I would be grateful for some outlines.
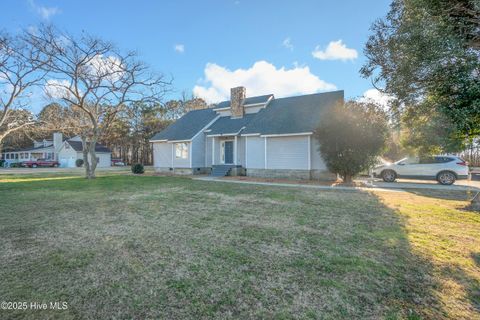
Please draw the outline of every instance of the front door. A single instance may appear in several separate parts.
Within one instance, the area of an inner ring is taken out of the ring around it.
[[[233,141],[224,141],[223,144],[223,163],[226,164],[233,164]]]

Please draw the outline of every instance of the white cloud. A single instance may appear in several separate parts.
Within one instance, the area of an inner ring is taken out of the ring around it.
[[[33,35],[38,35],[38,27],[36,26],[31,26],[33,25],[29,26],[28,25],[27,32]]]
[[[68,89],[70,87],[71,83],[67,80],[61,80],[49,79],[51,80],[47,80],[44,86],[44,91],[47,96],[47,97],[55,99],[67,98],[71,95]]]
[[[107,80],[113,82],[120,80],[124,74],[124,70],[119,59],[117,57],[111,56],[104,57],[101,55],[97,55],[90,61],[87,67],[86,71],[88,75],[106,79]]]
[[[357,59],[359,53],[354,49],[348,48],[341,40],[336,41],[331,41],[328,45],[325,50],[321,50],[319,45],[315,49],[312,53],[313,57],[322,60],[340,60],[344,61]]]
[[[37,14],[39,14],[43,19],[48,20],[53,16],[60,13],[62,11],[57,7],[49,7],[38,5],[36,4],[34,0],[29,0],[29,3],[31,7],[35,10]]]
[[[358,101],[363,102],[372,102],[377,104],[381,106],[386,109],[387,109],[389,104],[393,99],[394,101],[394,97],[391,96],[380,91],[376,89],[372,88],[364,92],[363,96],[357,99]]]
[[[203,80],[204,85],[196,85],[193,90],[194,94],[199,97],[203,98],[210,103],[226,100],[230,99],[230,89],[237,86],[245,86],[247,90],[247,96],[252,96],[273,93],[276,97],[280,97],[301,94],[307,94],[330,90],[335,90],[336,86],[323,80],[312,74],[308,66],[298,67],[298,66],[288,70],[284,67],[278,68],[272,64],[266,61],[257,61],[249,69],[241,69],[231,70],[213,63],[208,63],[204,69],[205,77]]]
[[[293,51],[294,47],[291,41],[291,39],[292,38],[288,37],[284,39],[282,43],[282,46],[292,51]]]
[[[174,50],[179,53],[184,53],[185,51],[185,46],[182,44],[175,44],[174,46]]]

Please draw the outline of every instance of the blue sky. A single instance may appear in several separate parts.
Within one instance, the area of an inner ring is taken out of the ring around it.
[[[390,0],[338,1],[303,0],[289,1],[252,0],[150,1],[108,1],[4,0],[0,12],[0,28],[13,32],[41,23],[52,23],[72,33],[83,30],[113,42],[122,49],[136,49],[144,61],[157,71],[173,76],[175,92],[170,96],[175,99],[183,91],[194,92],[212,102],[224,98],[231,86],[243,85],[247,86],[247,95],[274,93],[276,97],[338,89],[344,89],[346,98],[362,96],[365,92],[374,98],[380,98],[372,89],[370,80],[361,78],[358,72],[364,61],[363,50],[372,22],[386,14],[389,7]]]

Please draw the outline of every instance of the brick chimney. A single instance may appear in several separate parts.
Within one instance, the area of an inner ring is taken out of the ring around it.
[[[240,87],[231,88],[231,97],[230,101],[231,107],[231,111],[232,117],[243,117],[244,113],[244,101],[246,97],[246,88],[242,86],[238,86]]]

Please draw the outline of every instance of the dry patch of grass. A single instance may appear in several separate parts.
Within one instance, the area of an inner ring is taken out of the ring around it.
[[[461,209],[465,204],[466,194],[450,195],[450,200],[441,199],[439,194],[414,194],[304,190],[206,182],[174,177],[120,175],[116,174],[89,181],[82,179],[65,179],[47,180],[53,175],[20,178],[28,181],[0,183],[0,301],[67,301],[70,309],[63,311],[0,311],[0,318],[105,319],[109,318],[156,319],[214,318],[219,319],[242,318],[358,319],[362,318],[411,319],[478,318],[479,235],[480,223],[478,215]]]

